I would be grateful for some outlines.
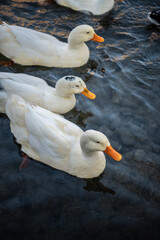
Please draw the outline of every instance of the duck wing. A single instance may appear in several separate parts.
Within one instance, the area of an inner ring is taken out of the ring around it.
[[[45,94],[43,89],[40,89],[35,86],[22,83],[11,81],[13,80],[6,80],[2,82],[1,83],[1,84],[3,88],[6,92],[8,94],[15,94],[22,97],[24,100],[30,103],[37,105],[42,105],[44,101],[44,98]]]
[[[60,134],[65,134],[65,137],[74,138],[79,138],[82,134],[83,132],[81,128],[80,128],[75,124],[71,122],[66,119],[61,115],[51,112],[45,109],[38,106],[34,107],[33,107],[35,112],[40,116],[49,121],[56,127],[54,128],[62,133]]]
[[[37,105],[38,104],[42,106],[44,106],[46,96],[50,96],[52,93],[47,83],[43,80],[39,78],[27,75],[28,74],[19,74],[7,73],[3,72],[5,73],[0,73],[0,87],[5,91],[0,91],[0,112],[6,113],[5,112],[5,106],[7,99],[8,94],[15,94],[22,97],[26,101],[33,104]]]
[[[38,88],[43,88],[49,85],[42,79],[34,76],[33,76],[26,74],[16,73],[18,74],[5,72],[0,72],[0,85],[1,87],[1,83],[8,79],[18,83],[29,84],[27,85],[36,86]]]
[[[11,35],[12,39],[13,42],[13,38],[20,47],[29,49],[31,48],[35,50],[33,51],[37,51],[44,55],[49,55],[54,54],[56,49],[53,47],[56,45],[61,45],[65,44],[63,43],[56,38],[48,34],[40,32],[30,29],[23,27],[11,25],[9,25],[5,23],[2,23],[4,24],[0,26],[2,27]]]
[[[39,156],[39,160],[51,166],[61,170],[68,171],[69,164],[70,160],[71,149],[76,141],[80,138],[78,138],[71,136],[71,132],[69,135],[69,130],[72,124],[69,126],[65,119],[59,115],[50,112],[42,108],[38,107],[32,107],[28,104],[28,110],[25,115],[26,128],[29,133],[29,143],[34,151],[38,152]]]

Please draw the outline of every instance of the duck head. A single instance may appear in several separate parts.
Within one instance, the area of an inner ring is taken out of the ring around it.
[[[80,25],[73,29],[69,35],[68,40],[69,45],[76,45],[81,44],[90,40],[96,41],[99,42],[103,42],[104,40],[103,38],[99,36],[95,33],[93,28],[91,26],[87,25]]]
[[[65,97],[72,95],[72,94],[76,94],[80,93],[91,99],[95,99],[96,95],[88,90],[85,83],[84,82],[81,78],[74,76],[66,76],[58,80],[55,87],[58,94],[62,96],[67,96]]]
[[[80,144],[83,151],[87,154],[87,153],[91,153],[97,151],[103,151],[106,153],[115,160],[118,161],[120,161],[122,158],[121,154],[120,154],[112,148],[108,139],[105,135],[98,131],[92,130],[87,130],[87,131],[83,133],[80,139]]]

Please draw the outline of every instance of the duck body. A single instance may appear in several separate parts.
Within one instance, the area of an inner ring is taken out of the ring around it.
[[[78,67],[88,62],[89,56],[89,50],[87,46],[84,42],[91,40],[94,35],[94,31],[93,28],[87,25],[81,25],[74,29],[72,31],[69,36],[68,43],[61,42],[56,38],[54,36],[23,27],[5,24],[0,25],[0,52],[5,56],[10,59],[14,62],[23,65],[36,65],[50,67],[61,67],[65,68],[70,67]],[[82,32],[84,36],[84,39],[78,40]],[[87,32],[90,31],[90,36],[86,33],[89,36],[85,36],[85,31]]]
[[[73,76],[66,76],[58,80],[56,84],[55,88],[48,85],[43,79],[25,74],[17,74],[4,72],[0,72],[0,85],[2,89],[0,92],[0,111],[5,114],[5,107],[7,100],[9,94],[15,94],[21,96],[25,101],[34,105],[38,105],[48,110],[56,113],[63,114],[70,111],[74,107],[76,103],[76,99],[74,94],[79,93],[83,93],[84,89],[87,89],[85,84],[81,78]],[[88,92],[92,94],[89,90]],[[93,96],[94,98],[94,93]]]
[[[100,15],[105,13],[109,11],[113,8],[114,4],[114,0],[56,0],[57,3],[63,6],[68,7],[74,10],[79,11],[86,11],[90,12],[94,15]]]
[[[95,163],[92,159],[92,156],[87,156],[84,161],[84,157],[80,145],[80,136],[84,133],[79,127],[67,120],[66,120],[60,115],[49,112],[49,111],[39,107],[32,107],[26,104],[23,99],[17,96],[12,95],[8,100],[6,110],[7,114],[11,121],[11,130],[13,134],[16,138],[17,142],[22,145],[22,151],[32,158],[48,165],[57,169],[62,170],[71,174],[76,175],[80,177],[93,177],[91,173],[92,171],[92,164],[94,168],[99,158],[102,163],[101,169],[101,173],[105,166],[105,158],[103,152],[96,154]]]
[[[84,132],[76,125],[65,119],[60,115],[51,112],[38,106],[32,106],[28,104],[20,97],[16,95],[10,95],[7,100],[6,108],[6,112],[10,120],[11,130],[17,141],[22,147],[22,151],[35,160],[42,162],[50,166],[81,178],[91,178],[99,176],[103,171],[106,164],[105,157],[102,151],[105,151],[106,147],[110,145],[108,140],[104,134],[93,130],[89,130]]]
[[[148,18],[151,22],[157,26],[160,26],[160,9],[156,9],[158,10],[153,10],[152,12],[148,13]]]

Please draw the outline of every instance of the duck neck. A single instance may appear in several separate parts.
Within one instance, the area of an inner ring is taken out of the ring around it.
[[[85,157],[93,159],[92,158],[96,156],[97,156],[97,154],[101,151],[97,151],[89,150],[87,147],[86,149],[86,145],[82,143],[81,142],[81,146],[83,154]]]
[[[82,42],[78,39],[72,38],[72,36],[69,36],[68,39],[68,43],[69,47],[73,49],[75,49],[79,48],[77,49],[85,47],[87,45],[83,42]]]
[[[90,174],[90,177],[96,177],[100,175],[103,171],[105,167],[106,163],[106,160],[103,152],[99,151],[93,151],[91,152],[83,152],[83,154],[86,165],[87,174]]]
[[[75,98],[74,94],[64,92],[62,89],[56,88],[55,91],[56,89],[56,94],[61,97],[66,98]]]

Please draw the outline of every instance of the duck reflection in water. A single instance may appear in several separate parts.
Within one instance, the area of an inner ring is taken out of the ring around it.
[[[89,191],[98,192],[109,193],[113,195],[116,193],[115,191],[107,187],[100,182],[101,179],[103,175],[103,172],[99,177],[91,179],[85,179],[86,185],[84,187],[85,190]]]

